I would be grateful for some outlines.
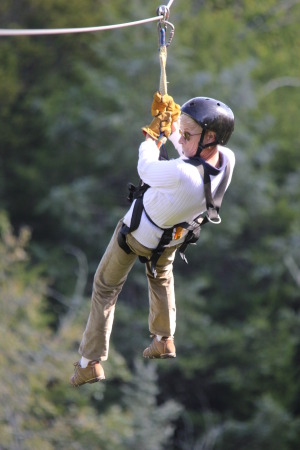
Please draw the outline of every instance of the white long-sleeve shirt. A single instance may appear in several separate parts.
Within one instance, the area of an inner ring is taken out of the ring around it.
[[[206,203],[203,180],[197,168],[191,164],[185,163],[179,138],[179,133],[175,132],[169,137],[181,157],[167,161],[159,161],[159,150],[153,140],[144,141],[139,147],[138,172],[141,179],[151,187],[144,193],[144,207],[148,215],[158,227],[151,223],[143,210],[139,228],[131,233],[143,246],[150,248],[156,248],[163,232],[160,228],[169,228],[182,222],[190,222],[206,211]],[[234,153],[228,148],[219,145],[218,149],[222,156],[222,165],[219,169],[219,173],[215,176],[211,176],[211,188],[213,196],[224,176],[226,165],[230,161],[230,174],[226,189],[230,184],[235,163]],[[124,218],[124,222],[129,228],[134,205],[134,201]],[[185,230],[180,240],[172,240],[170,245],[176,245],[183,241],[186,234]]]

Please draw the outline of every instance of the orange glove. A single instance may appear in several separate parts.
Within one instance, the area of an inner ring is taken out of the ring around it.
[[[171,113],[172,121],[172,122],[176,122],[178,119],[180,115],[181,111],[180,105],[175,103],[172,97],[170,97],[171,99],[168,104],[166,110],[166,111]]]
[[[172,118],[172,122],[173,122],[177,121],[180,114],[180,105],[175,103],[172,96],[167,95],[169,94],[162,95],[158,92],[156,92],[153,97],[152,110],[152,116],[155,117],[162,112],[167,111],[171,113]]]
[[[169,103],[173,101],[174,104],[173,98],[167,94],[163,95],[158,92],[158,91],[153,95],[153,99],[151,112],[153,117],[155,117],[162,112],[166,110]]]
[[[172,131],[171,132],[172,117],[170,112],[163,112],[159,114],[152,120],[151,124],[146,126],[142,128],[143,133],[146,135],[146,134],[150,135],[153,139],[157,140],[160,136],[162,133],[167,137],[169,137]]]

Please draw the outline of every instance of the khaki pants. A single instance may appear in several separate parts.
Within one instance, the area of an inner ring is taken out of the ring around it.
[[[122,224],[122,219],[117,226],[105,253],[102,258],[95,274],[90,313],[80,346],[79,353],[89,359],[95,359],[106,360],[108,356],[110,336],[112,329],[116,302],[129,273],[138,256],[150,257],[152,252],[141,244],[130,234],[126,236],[126,241],[133,253],[128,254],[118,246],[117,236]],[[166,249],[156,265],[157,275],[155,279],[151,273],[150,264],[146,263],[146,273],[148,281],[149,297],[149,329],[152,334],[164,336],[174,336],[176,324],[176,313],[173,272],[173,263],[177,247],[166,248]]]

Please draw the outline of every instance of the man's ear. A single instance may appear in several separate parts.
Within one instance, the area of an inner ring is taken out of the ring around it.
[[[212,131],[207,131],[207,141],[208,143],[213,142],[216,140],[216,133]]]

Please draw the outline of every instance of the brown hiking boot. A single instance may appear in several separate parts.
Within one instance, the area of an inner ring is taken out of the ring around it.
[[[151,343],[150,346],[145,349],[143,353],[143,357],[152,359],[155,358],[159,358],[163,359],[170,358],[175,358],[176,356],[176,349],[174,343],[174,337],[162,337],[160,341],[158,341],[156,336],[154,335]]]
[[[82,368],[79,362],[74,363],[75,368],[73,376],[70,379],[70,384],[74,387],[78,387],[84,384],[89,383],[94,383],[99,381],[105,379],[105,376],[103,368],[97,359],[89,362],[87,368]]]

